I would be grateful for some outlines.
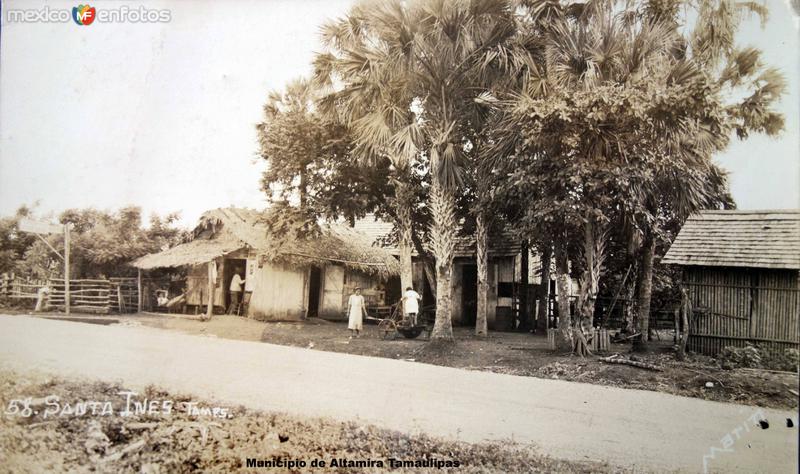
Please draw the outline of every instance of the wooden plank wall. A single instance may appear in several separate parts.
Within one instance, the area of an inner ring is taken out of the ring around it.
[[[307,270],[281,264],[265,262],[261,267],[256,269],[253,290],[248,309],[248,317],[260,320],[299,320],[305,317],[306,310],[304,301],[307,293],[306,280]]]
[[[685,283],[689,290],[694,312],[691,324],[689,346],[690,350],[714,356],[726,346],[742,347],[748,342],[770,348],[781,350],[790,347],[797,347],[800,340],[798,332],[798,315],[800,311],[800,294],[797,271],[703,267],[689,267],[685,273]]]

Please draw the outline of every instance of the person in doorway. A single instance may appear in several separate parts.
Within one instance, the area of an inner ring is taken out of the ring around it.
[[[241,268],[237,268],[232,278],[229,289],[230,291],[230,305],[228,309],[228,314],[233,314],[238,312],[239,304],[241,300],[242,291],[245,280],[239,275],[243,272]]]
[[[417,326],[417,318],[419,310],[419,302],[422,298],[418,293],[414,291],[412,287],[407,287],[402,299],[404,313],[406,318],[409,320],[412,326]]]
[[[348,328],[351,332],[351,338],[354,336],[358,338],[363,327],[363,317],[367,316],[366,306],[364,298],[361,294],[361,288],[356,287],[353,294],[348,298],[348,307],[347,311],[348,315]]]

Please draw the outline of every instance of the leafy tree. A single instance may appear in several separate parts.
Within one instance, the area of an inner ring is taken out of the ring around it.
[[[100,211],[92,208],[67,210],[60,215],[59,220],[62,224],[72,224],[70,252],[71,260],[70,274],[72,278],[105,277],[132,275],[135,270],[127,265],[131,261],[146,254],[160,251],[188,239],[186,232],[176,227],[177,213],[169,214],[163,217],[154,214],[150,218],[149,228],[142,227],[141,209],[137,207],[125,207],[116,212]],[[45,243],[37,240],[27,248],[24,254],[16,263],[17,272],[40,278],[61,277],[64,265]],[[64,255],[63,236],[51,236],[46,238],[50,245]]]
[[[36,237],[31,234],[18,231],[19,220],[24,217],[29,217],[31,214],[31,209],[26,206],[21,206],[13,216],[0,218],[0,274],[10,273],[16,271],[16,263],[25,253],[30,246],[36,241]]]
[[[562,340],[581,352],[585,351],[584,328],[591,325],[605,257],[609,222],[622,216],[640,216],[654,223],[657,211],[651,203],[665,201],[654,182],[693,186],[690,192],[705,198],[704,179],[714,172],[709,156],[726,145],[727,123],[716,85],[683,55],[675,54],[685,43],[669,22],[645,17],[636,8],[613,2],[598,1],[579,4],[552,2],[531,2],[527,11],[531,21],[533,55],[542,59],[523,91],[504,103],[506,117],[502,128],[508,136],[506,145],[514,158],[507,161],[511,185],[525,188],[526,194],[533,197],[522,223],[529,225],[528,231],[553,237],[556,244],[556,261],[562,275],[567,272],[564,255],[570,252],[569,240],[576,244],[578,259],[572,260],[580,275],[576,325],[570,329],[569,315],[561,311]]]
[[[269,165],[262,178],[262,187],[273,201],[296,200],[301,208],[309,211],[316,216],[333,219],[342,217],[351,222],[379,206],[378,198],[386,192],[385,176],[388,168],[388,161],[376,161],[371,168],[362,166],[352,157],[352,146],[349,130],[344,126],[328,119],[316,110],[317,92],[307,80],[295,80],[289,84],[284,92],[271,92],[264,107],[265,120],[257,126],[261,156]]]
[[[757,49],[750,47],[741,48],[736,43],[736,35],[741,23],[751,15],[757,15],[764,22],[768,13],[767,7],[753,2],[738,2],[731,0],[653,0],[645,2],[643,12],[646,17],[658,19],[677,32],[680,28],[685,8],[692,11],[698,16],[687,32],[686,47],[676,48],[676,53],[704,74],[712,84],[709,93],[715,95],[722,109],[719,116],[723,123],[719,130],[699,130],[692,141],[699,148],[721,151],[727,146],[727,139],[734,133],[740,139],[746,139],[750,133],[764,133],[771,136],[780,133],[784,124],[784,117],[773,108],[785,90],[785,82],[779,71],[764,64]],[[724,171],[712,164],[700,171],[690,167],[673,174],[662,168],[651,182],[650,199],[646,204],[646,212],[633,216],[641,235],[641,263],[636,285],[637,303],[637,329],[648,336],[654,260],[657,246],[668,242],[669,233],[663,224],[676,221],[681,225],[691,212],[705,208],[732,207],[733,203],[729,195]]]

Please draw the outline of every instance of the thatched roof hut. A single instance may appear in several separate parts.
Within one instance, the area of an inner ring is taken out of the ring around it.
[[[242,208],[222,208],[205,212],[193,232],[194,240],[157,253],[144,256],[132,262],[133,266],[144,270],[204,263],[243,248],[251,249],[257,254],[270,261],[302,266],[321,265],[328,263],[339,263],[349,268],[370,274],[386,277],[399,274],[399,262],[389,251],[373,245],[369,237],[353,229],[339,223],[322,223],[317,237],[298,240],[286,240],[270,237],[267,225],[268,213]]]
[[[166,250],[139,258],[131,264],[141,270],[188,266],[184,292],[187,309],[204,310],[209,313],[231,307],[230,303],[237,301],[231,283],[235,274],[244,275],[243,298],[247,303],[243,313],[253,318],[267,320],[295,320],[311,316],[342,318],[347,298],[359,286],[369,304],[384,305],[387,279],[399,274],[399,262],[389,251],[374,245],[368,237],[342,224],[313,222],[306,226],[295,226],[311,231],[288,235],[281,226],[293,220],[275,210],[265,212],[236,208],[223,208],[204,213],[193,233],[193,240]]]

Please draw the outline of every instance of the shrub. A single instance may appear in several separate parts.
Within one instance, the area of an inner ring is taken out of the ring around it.
[[[762,367],[771,370],[779,370],[797,372],[800,368],[800,351],[794,348],[790,348],[783,351],[767,351],[762,356]]]
[[[748,343],[743,347],[726,346],[719,354],[718,359],[720,366],[725,369],[731,369],[739,367],[750,368],[760,368],[772,370],[797,371],[800,367],[800,352],[796,349],[790,348],[782,351],[760,347]]]
[[[721,367],[726,369],[730,369],[738,367],[757,368],[761,367],[761,355],[758,349],[750,343],[746,343],[745,347],[726,346],[721,352],[718,357]]]

